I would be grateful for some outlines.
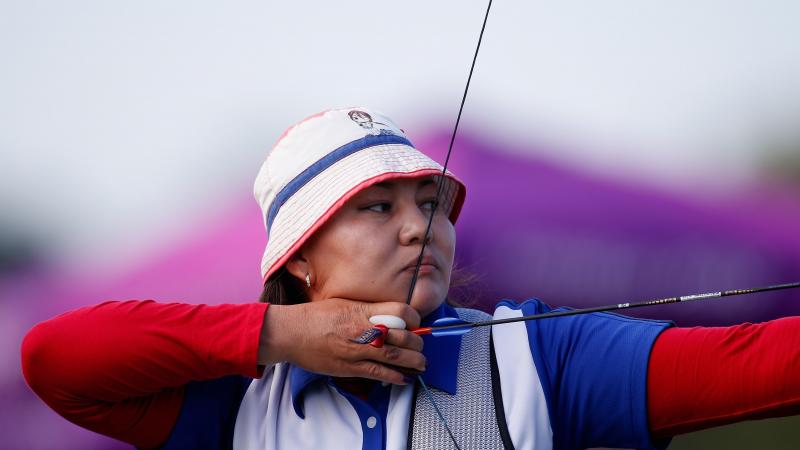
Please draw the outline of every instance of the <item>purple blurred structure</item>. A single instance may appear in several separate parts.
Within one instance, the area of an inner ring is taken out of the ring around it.
[[[458,226],[458,262],[484,279],[483,306],[489,306],[502,297],[522,300],[533,296],[553,305],[584,307],[688,294],[800,281],[800,190],[797,186],[778,188],[764,184],[757,190],[731,198],[699,201],[616,179],[604,179],[534,158],[528,159],[513,155],[538,153],[529,145],[515,147],[506,142],[496,143],[461,135],[457,141],[449,167],[467,184],[467,201]],[[673,319],[680,325],[719,325],[747,321],[761,321],[788,314],[800,314],[800,291],[785,291],[723,300],[657,307],[630,312],[636,316]],[[417,143],[421,148],[443,158],[449,136],[443,133]],[[491,151],[499,145],[505,146],[503,152]]]
[[[536,159],[510,155],[536,154],[535,148],[497,143],[461,133],[455,146],[450,168],[468,185],[467,202],[458,225],[458,263],[481,277],[479,306],[486,308],[501,298],[523,299],[535,296],[551,304],[581,307],[706,291],[750,287],[800,280],[800,190],[768,188],[714,203],[679,197],[651,188],[589,175]],[[71,425],[52,412],[25,387],[19,368],[19,347],[24,333],[34,324],[66,310],[111,299],[151,299],[197,303],[245,302],[256,300],[260,289],[259,261],[266,240],[258,208],[246,191],[228,208],[219,208],[219,222],[208,224],[152,258],[151,262],[112,280],[95,278],[90,274],[80,281],[52,273],[32,273],[0,285],[3,343],[0,352],[5,362],[0,368],[0,393],[7,403],[0,415],[0,430],[7,448],[130,448]],[[679,325],[728,323],[765,320],[783,315],[800,314],[800,292],[784,292],[635,311],[640,316],[675,319]],[[422,150],[442,159],[450,135],[445,131],[415,141]],[[500,144],[506,147],[502,154],[491,150]]]

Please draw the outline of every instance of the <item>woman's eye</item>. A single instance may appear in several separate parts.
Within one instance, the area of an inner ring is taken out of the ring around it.
[[[391,208],[391,204],[387,202],[381,202],[383,203],[378,203],[370,205],[363,209],[365,209],[370,211],[379,212],[388,212]]]
[[[435,208],[439,209],[438,208],[438,202],[436,199],[432,199],[426,201],[421,204],[421,208],[429,211],[434,209]]]

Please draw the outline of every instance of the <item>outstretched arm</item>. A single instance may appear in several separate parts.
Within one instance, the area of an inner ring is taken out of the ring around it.
[[[654,437],[667,437],[744,420],[800,414],[800,317],[791,317],[758,324],[747,323],[729,327],[669,328],[659,335],[653,347],[648,366],[647,391],[649,426]]]

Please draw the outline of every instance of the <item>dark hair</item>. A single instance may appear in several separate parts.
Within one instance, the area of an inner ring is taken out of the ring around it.
[[[449,286],[447,302],[452,306],[473,308],[479,306],[483,293],[483,286],[481,282],[482,277],[475,272],[469,269],[464,267],[456,261],[453,265],[451,272],[450,286]]]
[[[307,297],[300,281],[285,269],[285,267],[281,267],[274,275],[270,277],[265,284],[258,302],[270,303],[281,305],[286,305],[304,303],[307,301]]]
[[[285,267],[281,267],[264,285],[259,302],[270,303],[280,305],[287,305],[304,303],[308,301],[302,282],[287,271]],[[476,289],[479,276],[454,263],[451,274],[451,280],[447,302],[454,306],[473,306],[480,302],[480,294]]]

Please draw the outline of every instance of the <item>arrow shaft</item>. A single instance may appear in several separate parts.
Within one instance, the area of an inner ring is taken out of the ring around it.
[[[439,331],[488,326],[525,321],[578,315],[599,312],[608,312],[642,307],[703,300],[709,299],[771,291],[800,288],[800,282],[795,282],[756,288],[732,290],[663,298],[631,303],[626,303],[563,311],[551,312],[526,316],[475,322],[434,327],[417,328],[411,331],[418,335],[429,334],[434,334]]]

